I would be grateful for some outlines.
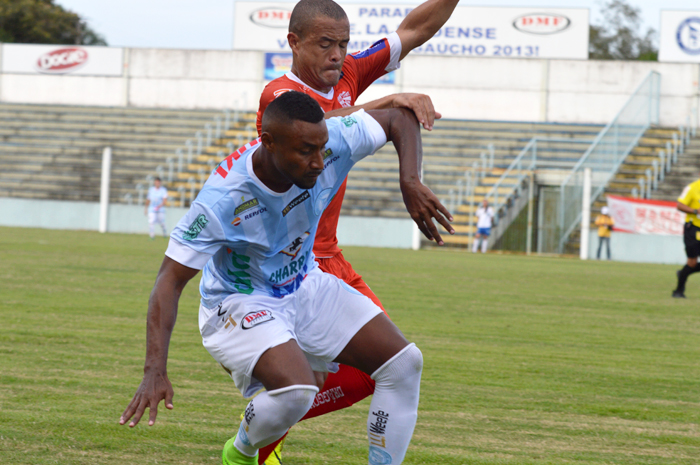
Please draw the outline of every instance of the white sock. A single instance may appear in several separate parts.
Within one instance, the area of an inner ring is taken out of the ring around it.
[[[482,241],[481,249],[482,253],[486,253],[488,244],[488,238],[483,238]]]
[[[473,241],[472,248],[472,252],[475,253],[476,253],[478,249],[479,239],[480,238],[474,238]]]
[[[369,464],[386,464],[397,465],[402,463],[412,436],[417,418],[420,384],[423,360],[421,351],[412,342],[378,369],[371,376],[376,382],[367,423],[369,444]]]
[[[270,444],[283,436],[289,428],[298,422],[310,408],[319,389],[315,386],[307,385],[294,385],[285,388],[264,392],[252,399],[247,407],[237,435],[234,442],[235,447],[242,453],[250,457],[255,456],[260,448]]]
[[[155,236],[155,226],[153,223],[149,223],[149,234],[150,238],[154,238]]]

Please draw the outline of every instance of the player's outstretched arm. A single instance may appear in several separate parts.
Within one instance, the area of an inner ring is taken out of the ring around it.
[[[400,58],[401,61],[409,52],[423,44],[435,35],[440,28],[444,25],[451,15],[457,5],[459,0],[428,0],[411,11],[404,19],[396,31],[401,41],[402,48]]]
[[[421,232],[430,240],[434,240],[440,245],[445,245],[434,223],[433,218],[445,228],[450,234],[454,234],[454,230],[449,222],[453,220],[452,216],[430,189],[421,182],[422,150],[422,144],[419,125],[415,115],[411,111],[403,109],[382,110],[368,112],[383,128],[388,140],[392,141],[398,153],[400,169],[400,184],[405,205],[411,217],[416,223]]]
[[[325,118],[340,116],[346,116],[362,109],[366,111],[372,110],[396,108],[405,108],[413,111],[417,119],[424,128],[428,130],[433,130],[434,120],[443,117],[440,113],[436,112],[431,99],[428,95],[413,93],[400,93],[398,94],[393,94],[359,105],[337,109],[325,113]]]
[[[176,321],[177,307],[180,295],[185,286],[198,272],[175,261],[166,256],[158,273],[149,301],[147,320],[147,348],[143,379],[133,398],[120,418],[119,424],[123,425],[131,420],[129,427],[136,426],[147,408],[149,408],[149,427],[155,423],[158,406],[161,400],[165,400],[165,404],[168,409],[172,409],[173,390],[167,375],[167,361],[169,342]]]

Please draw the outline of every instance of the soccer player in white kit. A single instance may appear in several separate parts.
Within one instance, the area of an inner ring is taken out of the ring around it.
[[[478,207],[476,212],[477,220],[477,232],[475,235],[472,247],[472,252],[475,253],[479,250],[479,242],[481,242],[481,252],[486,253],[493,220],[495,213],[493,208],[489,206],[488,200],[484,199],[481,206]]]
[[[160,224],[164,237],[167,237],[167,230],[165,224],[165,208],[167,205],[168,193],[166,188],[161,185],[161,179],[157,176],[154,180],[154,185],[149,188],[145,204],[145,212],[148,216],[149,230],[149,235],[152,240],[155,236],[155,225]]]
[[[265,389],[249,403],[235,438],[224,445],[223,464],[257,465],[257,450],[277,440],[309,410],[319,389],[313,372],[333,370],[335,362],[353,366],[371,375],[376,384],[367,422],[370,464],[402,464],[416,421],[423,356],[415,344],[409,343],[377,305],[333,275],[320,271],[311,248],[321,215],[353,165],[392,139],[399,155],[403,197],[411,217],[440,241],[433,217],[453,234],[450,214],[429,189],[420,182],[421,145],[419,124],[411,111],[402,109],[380,110],[323,120],[323,111],[313,98],[298,92],[286,92],[271,103],[265,111],[261,138],[234,152],[216,168],[188,212],[173,232],[149,302],[147,352],[143,381],[119,422],[135,426],[148,406],[150,426],[155,422],[158,403],[164,399],[167,408],[172,408],[173,391],[166,370],[168,345],[176,317],[178,297],[186,284],[202,268],[199,324],[205,348],[227,371],[245,398]]]

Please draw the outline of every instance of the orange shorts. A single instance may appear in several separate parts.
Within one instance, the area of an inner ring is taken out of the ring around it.
[[[320,269],[324,272],[334,275],[364,295],[368,297],[387,314],[380,301],[367,284],[363,281],[361,276],[355,272],[350,263],[346,261],[342,253],[340,253],[330,258],[317,258]]]

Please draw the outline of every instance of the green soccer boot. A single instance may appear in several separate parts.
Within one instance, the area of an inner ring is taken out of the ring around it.
[[[247,456],[239,451],[234,445],[235,437],[228,440],[223,448],[222,459],[223,465],[258,465],[258,457],[257,453],[254,457]]]

